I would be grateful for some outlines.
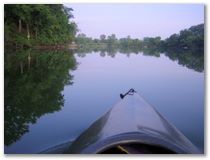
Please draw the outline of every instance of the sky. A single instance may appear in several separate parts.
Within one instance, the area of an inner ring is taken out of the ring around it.
[[[204,23],[204,4],[156,4],[124,3],[119,4],[113,3],[85,3],[81,4],[77,3],[73,3],[71,4],[64,4],[67,6],[72,8],[74,17],[73,21],[77,23],[79,29],[79,33],[85,33],[88,37],[99,38],[100,34],[110,35],[114,33],[118,38],[126,37],[129,35],[133,38],[137,38],[141,39],[144,37],[152,37],[159,36],[164,39],[175,33],[179,33],[180,30],[186,29],[194,25]]]

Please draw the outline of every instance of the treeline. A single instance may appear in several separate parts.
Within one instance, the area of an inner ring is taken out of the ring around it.
[[[79,48],[87,48],[95,50],[99,49],[112,48],[117,48],[125,50],[127,49],[129,50],[133,49],[134,51],[139,50],[139,51],[146,50],[149,48],[149,50],[158,50],[162,52],[169,51],[169,52],[173,50],[186,51],[199,52],[199,54],[203,54],[204,48],[204,24],[200,24],[200,25],[193,26],[188,29],[183,30],[178,34],[174,34],[172,35],[168,38],[164,40],[161,40],[161,37],[157,36],[158,37],[146,37],[142,39],[144,40],[138,39],[132,39],[129,35],[125,38],[123,38],[117,39],[116,35],[114,34],[107,36],[103,34],[102,35],[101,34],[99,39],[94,39],[90,37],[88,37],[84,34],[78,34],[75,40],[76,42],[79,46]]]
[[[178,50],[176,49],[183,50],[189,50],[195,52],[203,53],[204,51],[204,24],[200,24],[200,25],[193,26],[188,29],[183,30],[178,34],[174,34],[172,35],[163,42],[163,45],[165,49],[170,51],[173,50]]]
[[[176,61],[181,65],[185,66],[196,71],[201,72],[204,70],[204,23],[199,25],[193,26],[188,29],[183,30],[178,34],[173,34],[168,38],[162,41],[160,37],[146,37],[142,40],[138,39],[133,39],[129,36],[123,38],[117,39],[115,35],[113,34],[109,36],[101,35],[99,39],[93,39],[88,37],[84,34],[80,34],[75,38],[76,42],[79,46],[76,52],[77,52],[79,56],[84,57],[86,53],[91,53],[92,51],[99,52],[102,57],[109,56],[114,57],[118,52],[130,56],[130,54],[137,54],[141,52],[144,55],[159,57],[161,52],[163,53],[172,60]]]
[[[72,11],[74,11],[70,8],[68,8],[61,4],[4,4],[4,41],[6,46],[10,46],[20,48],[26,47],[30,47],[33,45],[58,45],[67,43],[71,42],[74,38],[77,30],[77,26],[74,22],[70,22],[69,19],[73,18]]]

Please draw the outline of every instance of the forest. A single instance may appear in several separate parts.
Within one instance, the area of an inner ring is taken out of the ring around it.
[[[77,29],[77,24],[70,20],[73,19],[72,8],[69,8],[61,4],[4,4],[4,43],[6,47],[25,48],[31,48],[32,46],[43,45],[63,45],[67,44],[71,42],[75,36]]]
[[[173,51],[184,52],[189,51],[194,52],[198,54],[203,54],[204,50],[204,24],[198,24],[200,25],[193,26],[188,29],[181,30],[178,34],[173,34],[169,37],[164,40],[162,40],[160,36],[154,37],[145,37],[141,40],[142,39],[132,39],[131,36],[126,36],[128,37],[118,39],[115,34],[112,34],[108,36],[102,34],[99,39],[94,39],[90,37],[88,37],[84,34],[82,33],[77,35],[76,39],[75,40],[76,42],[79,46],[79,48],[83,48],[87,49],[98,50],[109,48],[118,48],[124,50],[130,50],[137,51],[154,50],[162,52],[169,52]]]

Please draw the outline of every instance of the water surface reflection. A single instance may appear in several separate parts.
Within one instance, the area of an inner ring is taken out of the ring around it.
[[[26,51],[22,51],[7,53],[5,53],[5,103],[4,107],[5,119],[4,121],[5,125],[5,145],[9,145],[15,142],[20,139],[22,135],[29,131],[27,125],[36,123],[37,119],[39,118],[47,113],[52,113],[60,110],[64,103],[64,97],[61,93],[65,85],[73,85],[73,77],[68,70],[72,70],[76,69],[76,61],[73,55],[63,52],[36,52],[29,50]]]
[[[128,90],[128,88],[134,88],[164,116],[180,130],[194,143],[202,149],[204,142],[204,61],[203,54],[186,52],[163,52],[153,49],[144,49],[142,52],[133,48],[120,49],[111,48],[100,50],[85,50],[81,48],[73,53],[69,51],[37,51],[31,50],[11,52],[5,52],[5,103],[4,107],[5,121],[5,153],[37,153],[49,147],[75,138],[81,133],[93,122],[120,100],[119,94]]]

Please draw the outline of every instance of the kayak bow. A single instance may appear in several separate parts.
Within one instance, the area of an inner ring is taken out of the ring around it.
[[[99,119],[95,122],[75,140],[65,153],[73,153],[78,154],[82,153],[86,154],[103,153],[146,153],[146,154],[151,153],[168,153],[195,154],[200,152],[182,133],[171,124],[150,105],[140,96],[133,91],[131,94],[121,95],[122,100],[118,103]]]

